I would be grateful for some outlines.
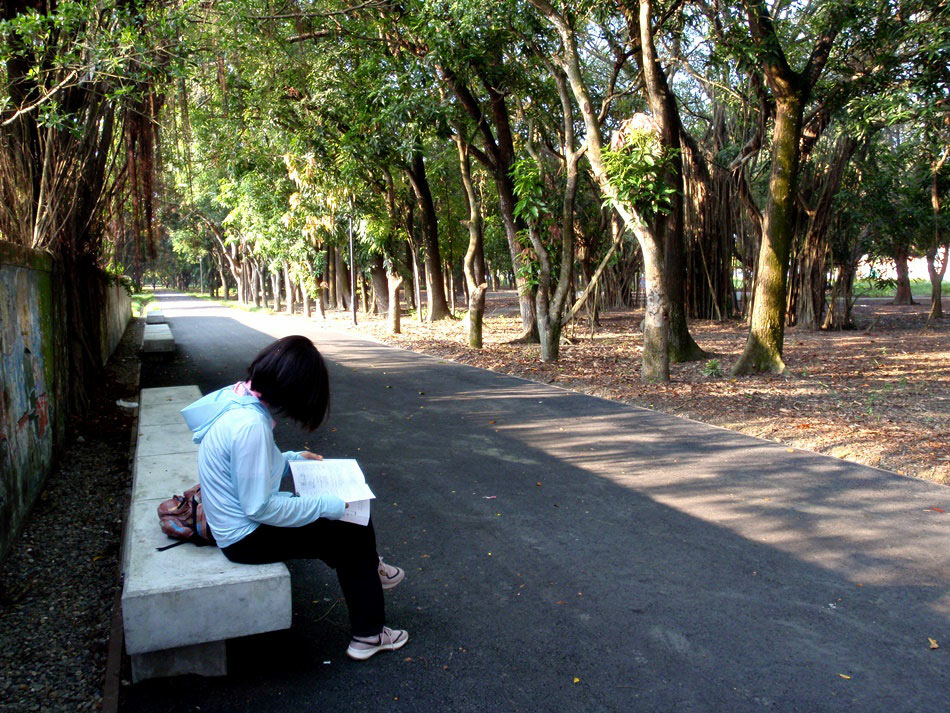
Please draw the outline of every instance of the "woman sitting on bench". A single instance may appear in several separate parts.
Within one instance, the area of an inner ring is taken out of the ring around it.
[[[340,521],[347,504],[337,496],[299,497],[279,490],[281,479],[289,471],[288,460],[322,458],[307,451],[281,453],[274,442],[271,410],[288,416],[312,432],[325,421],[329,405],[328,375],[323,359],[310,340],[302,336],[286,336],[261,351],[249,367],[247,380],[212,392],[181,411],[199,446],[199,474],[205,515],[218,545],[229,560],[252,565],[295,559],[320,559],[335,569],[349,612],[352,636],[346,655],[361,661],[380,651],[400,649],[408,640],[407,631],[385,627],[383,589],[394,588],[404,577],[404,570],[384,563],[377,553],[374,528]]]

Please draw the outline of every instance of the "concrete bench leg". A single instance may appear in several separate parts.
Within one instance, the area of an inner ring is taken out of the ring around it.
[[[226,646],[224,640],[181,647],[131,655],[132,677],[133,683],[152,678],[166,677],[184,674],[195,674],[205,676],[226,676]]]

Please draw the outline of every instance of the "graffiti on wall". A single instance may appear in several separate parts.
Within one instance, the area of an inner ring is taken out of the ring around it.
[[[46,378],[44,340],[44,319],[40,309],[40,290],[49,288],[49,273],[7,265],[0,265],[0,295],[14,295],[15,299],[0,299],[0,431],[0,469],[4,476],[0,494],[0,511],[19,510],[30,505],[27,501],[42,481],[52,453],[53,435],[50,431],[50,393]],[[45,335],[47,346],[50,336]]]

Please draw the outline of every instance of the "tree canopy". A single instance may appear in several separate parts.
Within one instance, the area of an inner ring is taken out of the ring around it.
[[[359,295],[398,318],[401,287],[419,317],[451,318],[459,292],[468,302],[472,346],[480,346],[484,289],[510,284],[519,290],[524,341],[540,341],[542,359],[557,359],[562,322],[588,301],[591,320],[602,306],[645,300],[644,378],[667,380],[670,360],[702,358],[685,318],[748,319],[749,343],[734,371],[783,370],[784,326],[847,328],[847,305],[859,259],[869,255],[902,264],[923,255],[941,280],[947,259],[946,169],[950,130],[950,7],[945,1],[841,0],[819,3],[498,0],[145,2],[8,3],[2,23],[3,82],[0,234],[7,240],[89,257],[89,262],[184,283],[206,268],[211,283],[246,302],[350,308]]]

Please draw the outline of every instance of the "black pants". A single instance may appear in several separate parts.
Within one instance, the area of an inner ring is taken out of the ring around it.
[[[380,632],[385,622],[383,594],[379,577],[375,533],[372,521],[366,526],[322,518],[303,527],[277,527],[261,524],[252,534],[221,550],[230,561],[247,564],[263,564],[295,559],[320,559],[336,571],[348,609],[352,636],[374,636]]]

